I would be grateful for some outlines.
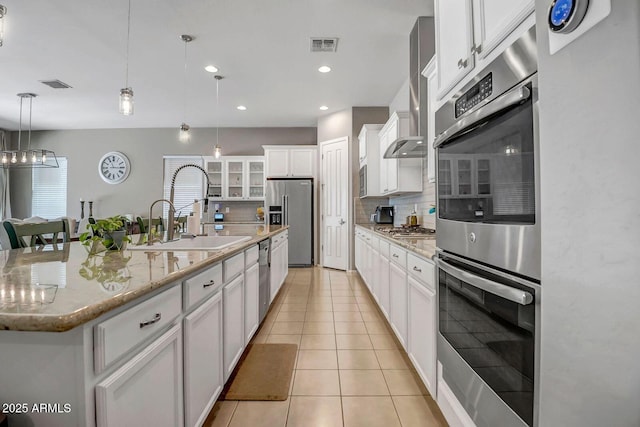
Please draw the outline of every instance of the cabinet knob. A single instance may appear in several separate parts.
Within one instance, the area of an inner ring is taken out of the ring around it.
[[[459,59],[458,63],[458,67],[459,69],[466,68],[468,64],[468,60],[466,59]]]
[[[474,43],[471,48],[471,53],[481,54],[483,48],[481,44],[478,44],[477,47]]]

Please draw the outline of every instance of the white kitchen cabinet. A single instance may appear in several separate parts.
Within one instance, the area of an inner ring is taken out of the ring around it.
[[[382,255],[381,260],[379,267],[379,283],[378,287],[379,291],[378,300],[381,310],[387,319],[389,319],[390,301],[390,263],[389,258]]]
[[[236,364],[239,360],[244,349],[244,313],[243,309],[244,303],[243,285],[244,281],[244,274],[241,274],[223,287],[223,329],[224,371],[224,381],[228,379]]]
[[[379,157],[380,149],[379,133],[383,126],[382,124],[365,124],[361,129],[358,139],[359,141],[359,156],[360,168],[366,167],[366,193],[364,197],[377,197],[381,196],[380,187],[380,166],[381,162]]]
[[[263,156],[238,156],[234,157],[225,157],[218,159],[214,159],[209,157],[205,157],[205,168],[210,182],[208,194],[215,200],[264,200],[264,185],[265,179],[264,166],[265,162]]]
[[[380,172],[379,177],[380,193],[385,196],[397,195],[422,191],[422,159],[418,158],[400,159],[385,159],[384,154],[389,146],[396,140],[401,137],[409,135],[409,116],[408,112],[394,112],[379,132],[379,166]]]
[[[436,30],[436,54],[439,70],[438,75],[437,98],[442,99],[468,74],[476,67],[482,68],[484,59],[534,11],[535,0],[458,0],[454,1],[446,0],[436,0],[435,4]]]
[[[436,308],[435,291],[431,289],[425,284],[410,276],[408,280],[408,353],[409,357],[432,397],[436,395],[436,333],[435,316]]]
[[[183,410],[183,401],[182,331],[179,325],[175,325],[120,368],[96,385],[96,423],[98,427],[110,427],[147,425],[173,427],[184,425]]]
[[[270,299],[272,302],[281,287],[288,273],[288,232],[286,231],[272,238],[271,243],[270,291]]]
[[[317,157],[317,146],[263,146],[265,154],[265,172],[267,178],[288,177],[315,177]]]
[[[427,174],[428,182],[432,183],[436,182],[435,176],[436,172],[435,161],[435,150],[433,146],[435,138],[435,123],[436,101],[438,80],[437,79],[438,73],[436,57],[433,57],[421,74],[427,79],[427,91],[428,95],[427,104],[427,133],[426,137],[427,151]]]
[[[203,304],[184,318],[183,324],[184,336],[184,395],[185,421],[187,426],[202,425],[224,386],[223,365],[223,309],[222,292],[219,290]]]
[[[405,269],[392,262],[389,267],[390,306],[389,313],[389,318],[391,326],[402,346],[406,349],[407,345],[407,275]]]
[[[245,324],[244,328],[245,332],[245,345],[248,343],[256,331],[259,325],[259,266],[257,262],[246,269],[245,274]]]

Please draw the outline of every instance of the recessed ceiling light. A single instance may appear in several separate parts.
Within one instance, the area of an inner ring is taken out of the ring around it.
[[[209,65],[205,67],[205,69],[207,72],[214,73],[219,71],[218,68],[212,65]]]
[[[407,152],[402,152],[402,155],[407,155]]]
[[[421,144],[424,142],[422,141],[417,141],[417,144]]]
[[[328,106],[323,105],[323,106],[320,107],[320,110],[324,110],[322,111],[328,110]]]
[[[319,67],[318,71],[322,73],[327,73],[331,71],[331,68],[328,66],[324,65],[320,67]]]
[[[247,110],[247,107],[243,105],[239,105],[238,107],[237,105],[237,109],[243,111]]]

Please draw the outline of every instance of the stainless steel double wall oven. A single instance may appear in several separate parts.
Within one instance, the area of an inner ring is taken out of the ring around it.
[[[478,427],[513,426],[537,426],[540,298],[540,221],[538,165],[538,94],[535,28],[531,28],[436,112],[437,205],[438,325],[438,359],[443,379]]]

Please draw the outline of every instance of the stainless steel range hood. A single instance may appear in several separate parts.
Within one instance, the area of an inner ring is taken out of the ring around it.
[[[428,148],[425,139],[427,132],[427,102],[428,98],[427,89],[427,82],[421,73],[435,53],[435,34],[433,17],[419,17],[414,26],[410,36],[410,101],[409,136],[400,138],[390,144],[384,155],[384,158],[425,158]]]

